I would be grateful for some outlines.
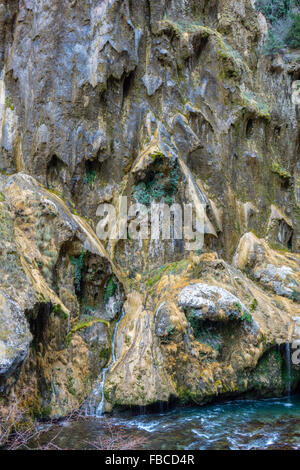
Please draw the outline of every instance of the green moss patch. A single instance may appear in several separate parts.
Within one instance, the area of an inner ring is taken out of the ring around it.
[[[253,91],[247,90],[243,90],[242,89],[241,94],[242,105],[250,111],[254,113],[257,117],[268,120],[271,120],[270,109],[268,105],[265,100],[252,92]]]
[[[169,31],[179,38],[184,34],[196,35],[202,37],[203,39],[211,37],[215,39],[217,44],[217,56],[221,63],[221,68],[220,75],[222,79],[237,78],[239,77],[243,69],[248,72],[250,72],[248,67],[238,52],[231,47],[217,30],[208,27],[196,21],[193,22],[185,20],[180,20],[175,22],[169,19],[164,19],[161,25],[163,31]]]
[[[8,97],[6,97],[5,100],[5,106],[13,111],[14,109],[14,107],[10,98]]]
[[[60,304],[59,304],[52,306],[52,310],[55,316],[57,316],[64,320],[66,320],[68,319],[68,315],[67,314],[62,308]]]
[[[146,287],[151,287],[161,279],[164,274],[173,274],[177,273],[186,269],[189,263],[189,260],[185,259],[178,261],[168,265],[162,265],[158,270],[154,271],[153,275],[149,278],[147,280],[145,283]]]
[[[273,173],[277,174],[279,176],[284,179],[289,179],[291,178],[291,174],[278,163],[273,161],[271,169]]]

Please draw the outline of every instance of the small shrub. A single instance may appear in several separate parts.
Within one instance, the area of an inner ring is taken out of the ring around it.
[[[240,304],[239,303],[235,303],[234,306],[240,314],[241,312],[242,314],[242,308]]]
[[[272,55],[279,51],[284,45],[283,41],[279,38],[275,32],[271,29],[269,32],[267,39],[263,47],[263,53],[267,55]]]
[[[150,205],[150,198],[147,189],[146,183],[142,182],[141,182],[135,186],[134,191],[134,195],[133,193],[134,198],[138,203],[146,205]]]
[[[128,430],[119,425],[112,424],[109,419],[105,418],[102,422],[103,435],[97,439],[99,440],[92,443],[88,443],[91,447],[97,450],[126,450],[143,449],[147,441],[144,436],[136,437],[131,436],[128,434]]]
[[[290,0],[257,0],[256,5],[257,10],[262,12],[266,18],[269,23],[274,24],[280,20],[286,18],[289,12],[292,5]]]
[[[265,16],[270,26],[270,29],[268,37],[263,47],[263,52],[267,55],[272,55],[279,51],[283,47],[287,45],[291,47],[296,48],[300,46],[300,14],[295,12],[294,8],[300,8],[300,0],[256,0],[256,6],[257,10],[262,12]]]
[[[74,386],[74,380],[72,376],[68,375],[67,378],[65,385],[67,390],[71,395],[76,396],[76,390]]]

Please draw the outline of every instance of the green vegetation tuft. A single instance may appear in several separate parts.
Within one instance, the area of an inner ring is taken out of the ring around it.
[[[99,355],[100,359],[104,359],[104,360],[108,361],[111,353],[111,350],[108,348],[104,348],[100,351]]]
[[[176,168],[170,171],[170,176],[167,177],[162,173],[155,174],[153,178],[148,181],[143,181],[137,184],[134,189],[133,196],[136,202],[144,205],[149,206],[155,201],[160,201],[164,198],[166,203],[171,204],[174,202],[174,197],[177,191],[180,178],[180,172],[178,168]]]
[[[111,277],[107,282],[105,287],[104,294],[104,300],[106,304],[110,298],[111,297],[115,294],[117,288],[117,284],[115,282],[113,277]]]
[[[290,179],[291,178],[291,174],[278,163],[277,162],[273,162],[271,169],[273,173],[277,174],[278,175],[282,178],[286,179]]]
[[[97,175],[96,171],[94,170],[87,170],[84,179],[84,184],[90,185],[91,186],[96,181]]]
[[[266,18],[270,24],[274,25],[280,20],[285,20],[289,14],[291,10],[291,8],[295,6],[299,6],[300,2],[291,0],[256,0],[256,8],[263,13]]]
[[[67,347],[70,343],[74,334],[83,329],[85,329],[97,323],[102,323],[109,327],[110,325],[111,324],[107,321],[102,319],[97,318],[92,319],[94,318],[87,317],[87,318],[81,321],[75,325],[74,326],[67,335],[65,339],[65,343]]]
[[[154,162],[157,158],[163,158],[164,156],[164,154],[158,151],[154,151],[150,156]]]
[[[147,287],[152,287],[153,285],[154,284],[160,280],[167,268],[167,266],[164,266],[164,265],[159,268],[158,272],[157,272],[149,279],[145,283]]]
[[[205,37],[209,36],[210,29],[206,27],[201,23],[197,21],[190,21],[183,19],[176,21],[176,22],[168,18],[164,18],[162,25],[171,32],[175,34],[178,38],[185,33],[201,33]]]
[[[70,375],[68,375],[66,381],[66,388],[69,393],[74,396],[76,396],[76,390],[74,384],[74,378]]]
[[[241,318],[242,321],[247,321],[245,322],[251,323],[253,322],[253,318],[251,314],[245,310],[244,309],[243,314]]]
[[[10,98],[8,97],[6,97],[5,100],[5,106],[13,111],[14,109],[14,107]]]
[[[252,312],[256,310],[258,306],[258,302],[256,298],[255,297],[249,307],[250,312]]]

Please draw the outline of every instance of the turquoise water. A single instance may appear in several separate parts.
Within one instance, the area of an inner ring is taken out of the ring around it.
[[[122,418],[108,418],[112,431],[115,427],[122,428],[125,435],[131,439],[143,437],[145,440],[142,448],[153,450],[164,450],[229,449],[247,450],[254,449],[300,449],[300,396],[294,396],[281,399],[271,399],[252,401],[239,401],[210,405],[203,407],[180,408],[169,412]],[[104,437],[102,419],[83,419],[72,423],[62,423],[60,428],[51,429],[42,439],[49,439],[58,433],[54,443],[62,448],[75,449],[86,449],[91,448],[90,444]]]

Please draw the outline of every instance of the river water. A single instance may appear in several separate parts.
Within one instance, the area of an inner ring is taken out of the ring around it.
[[[110,433],[114,433],[114,428],[122,428],[125,435],[131,441],[137,438],[144,438],[144,442],[139,448],[154,450],[190,450],[205,449],[216,450],[235,449],[239,450],[260,449],[300,449],[300,395],[279,399],[268,399],[252,401],[244,400],[197,407],[179,408],[168,412],[118,418],[114,417],[107,420],[111,428]],[[90,444],[107,437],[103,431],[103,419],[84,418],[72,423],[64,422],[45,433],[42,438],[44,443],[52,439],[55,444],[63,449],[90,449],[94,447]]]

